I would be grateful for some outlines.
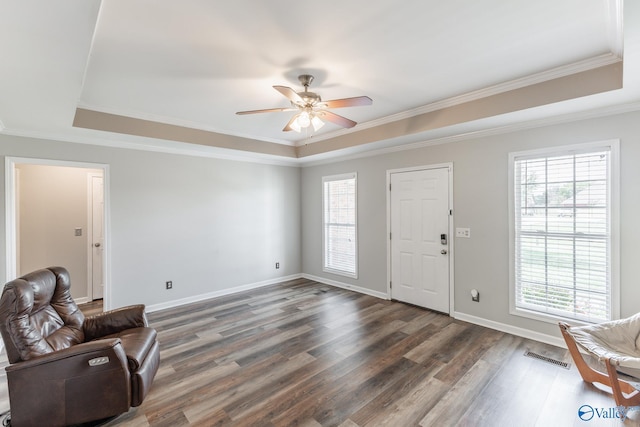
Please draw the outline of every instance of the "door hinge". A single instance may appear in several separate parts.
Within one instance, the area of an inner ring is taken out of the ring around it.
[[[449,214],[450,215],[454,214],[453,213],[452,209],[450,209]]]
[[[389,235],[389,239],[392,240],[392,234],[390,231]]]
[[[390,288],[392,288],[392,282],[390,282]]]
[[[391,182],[389,185],[389,191],[391,191]]]

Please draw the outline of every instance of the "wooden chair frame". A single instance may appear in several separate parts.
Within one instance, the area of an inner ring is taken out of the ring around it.
[[[567,324],[560,321],[559,325],[564,339],[567,345],[569,351],[583,380],[588,383],[599,383],[610,388],[617,406],[631,407],[640,405],[640,392],[636,389],[628,382],[619,377],[616,368],[619,364],[615,359],[609,358],[604,361],[607,371],[607,375],[590,367],[584,359],[573,337],[567,330],[571,327]]]

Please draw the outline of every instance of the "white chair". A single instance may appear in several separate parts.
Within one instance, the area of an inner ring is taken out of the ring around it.
[[[596,382],[610,387],[617,406],[623,406],[627,407],[640,405],[640,391],[634,387],[634,381],[620,378],[619,372],[634,378],[640,378],[640,312],[632,317],[588,326],[572,327],[563,322],[559,324],[562,334],[577,368],[585,382],[592,383]],[[592,368],[587,364],[579,350],[579,346],[603,362],[606,368],[607,374]]]

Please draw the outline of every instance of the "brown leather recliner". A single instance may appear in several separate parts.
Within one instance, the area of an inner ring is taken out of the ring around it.
[[[149,328],[144,305],[125,307],[85,318],[71,297],[69,274],[65,268],[51,267],[30,273],[7,283],[0,298],[0,329],[10,364],[6,368],[13,426],[63,426],[83,423],[115,416],[141,404],[150,388],[159,365],[159,348],[155,329]]]

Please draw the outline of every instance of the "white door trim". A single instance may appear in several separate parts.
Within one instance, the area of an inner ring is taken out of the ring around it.
[[[449,208],[453,213],[453,162],[419,166],[398,169],[386,170],[387,177],[386,193],[387,207],[387,293],[388,299],[392,299],[391,286],[391,267],[392,263],[391,250],[391,241],[390,237],[391,231],[391,199],[390,195],[391,175],[395,173],[410,172],[435,169],[448,169],[449,188],[448,195]],[[449,257],[449,312],[452,317],[455,312],[454,307],[454,264],[455,254],[453,229],[453,215],[450,213],[448,223]]]
[[[88,172],[87,176],[87,240],[88,244],[87,251],[87,290],[88,300],[92,302],[95,298],[94,279],[94,269],[93,256],[95,240],[94,231],[93,211],[95,200],[93,188],[93,178],[101,178],[104,186],[104,178],[103,173]],[[104,249],[103,251],[102,261],[104,262]],[[104,284],[104,276],[100,281]],[[104,268],[102,268],[103,274],[104,275]],[[104,218],[103,220],[103,227],[104,225]]]
[[[16,251],[17,239],[16,196],[16,183],[15,179],[16,165],[25,164],[70,167],[90,169],[99,169],[103,170],[104,186],[104,250],[103,255],[104,277],[104,300],[103,307],[105,311],[110,309],[111,299],[111,292],[110,279],[111,275],[110,232],[110,210],[109,165],[94,163],[68,161],[52,159],[13,157],[5,157],[5,234],[6,238],[5,283],[17,277],[17,255]]]

